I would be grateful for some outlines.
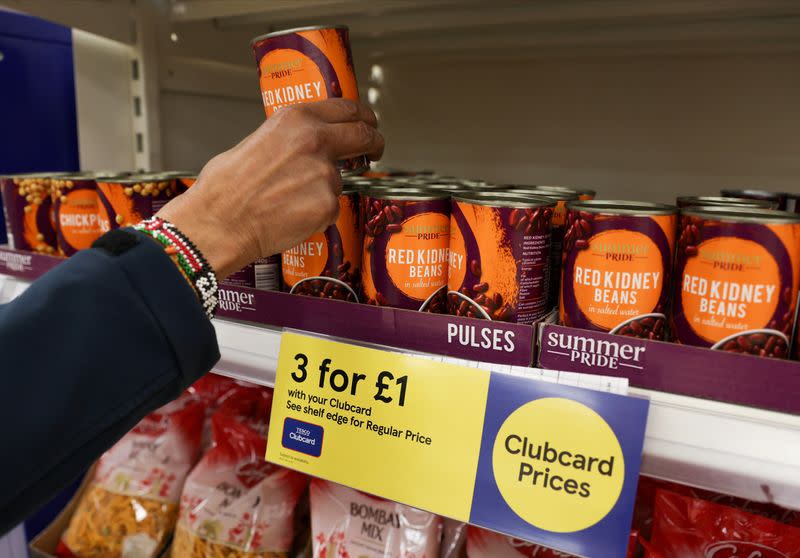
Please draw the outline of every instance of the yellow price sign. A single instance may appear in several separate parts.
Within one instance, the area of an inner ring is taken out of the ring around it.
[[[269,439],[284,442],[268,444],[267,460],[368,492],[465,521],[469,516],[478,458],[490,373],[402,354],[339,343],[335,341],[286,332],[282,339]]]
[[[363,347],[296,333],[284,333],[278,365],[266,457],[268,461],[392,500],[576,554],[594,557],[624,556],[630,524],[641,457],[648,401],[531,380],[394,352]]]

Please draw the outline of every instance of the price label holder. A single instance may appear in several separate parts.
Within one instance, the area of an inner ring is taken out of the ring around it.
[[[593,558],[615,558],[626,555],[649,404],[647,400],[534,380],[287,331],[281,341],[266,458],[271,462],[395,501],[577,555]]]

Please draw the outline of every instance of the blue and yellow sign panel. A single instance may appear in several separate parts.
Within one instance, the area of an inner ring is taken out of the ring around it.
[[[557,385],[292,333],[284,333],[280,352],[267,451],[269,461],[399,502],[579,555],[595,558],[624,556],[630,528],[648,408],[645,400]]]

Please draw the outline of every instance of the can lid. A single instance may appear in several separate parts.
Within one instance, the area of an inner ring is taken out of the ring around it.
[[[753,199],[733,197],[715,196],[681,196],[677,198],[677,202],[680,207],[697,206],[712,206],[745,207],[769,209],[774,207],[776,201],[765,199]]]
[[[720,191],[723,196],[736,197],[745,197],[763,199],[768,199],[780,201],[785,195],[785,194],[778,192],[756,189],[724,189]]]
[[[6,175],[2,175],[2,178],[13,179],[26,179],[37,178],[41,179],[60,178],[68,175],[72,173],[60,172],[32,172],[30,173],[10,174]]]
[[[471,190],[458,184],[449,183],[445,182],[444,183],[436,181],[438,182],[430,182],[419,186],[420,188],[425,189],[437,191],[450,192],[467,192]]]
[[[74,173],[64,173],[52,176],[52,178],[59,180],[95,180],[96,176],[94,172],[78,172]]]
[[[380,199],[393,199],[411,201],[423,201],[445,199],[451,198],[449,192],[427,190],[423,188],[416,188],[402,187],[400,188],[389,188],[367,189],[365,193],[371,198]]]
[[[566,202],[579,200],[579,196],[576,192],[572,192],[548,190],[544,190],[534,187],[530,188],[510,187],[504,187],[503,191],[504,191],[519,195],[532,195],[546,198],[557,201],[566,201]]]
[[[549,191],[570,193],[579,194],[579,191],[575,188],[557,185],[537,185],[539,184],[533,186],[533,188],[541,190]]]
[[[767,224],[785,224],[800,223],[800,214],[786,211],[767,209],[760,209],[718,206],[697,206],[684,208],[680,213],[683,215],[706,219],[730,222],[741,222]]]
[[[262,40],[276,37],[284,35],[308,31],[331,29],[340,29],[349,31],[349,27],[345,25],[315,25],[311,26],[307,26],[275,31],[260,35],[252,39],[250,43],[251,47]]]
[[[455,200],[472,204],[496,207],[523,207],[527,208],[542,207],[555,207],[556,203],[555,200],[540,196],[526,195],[517,195],[504,191],[496,192],[465,192],[454,196]]]
[[[625,215],[673,215],[678,213],[678,207],[666,204],[620,200],[588,200],[586,201],[577,201],[568,203],[567,207],[571,210],[585,211],[591,213],[603,213]]]

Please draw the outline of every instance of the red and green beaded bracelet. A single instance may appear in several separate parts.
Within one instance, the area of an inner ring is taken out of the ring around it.
[[[192,242],[171,223],[161,218],[153,217],[134,226],[135,229],[150,236],[162,245],[198,294],[205,312],[209,318],[213,317],[218,305],[218,286],[215,271]]]

